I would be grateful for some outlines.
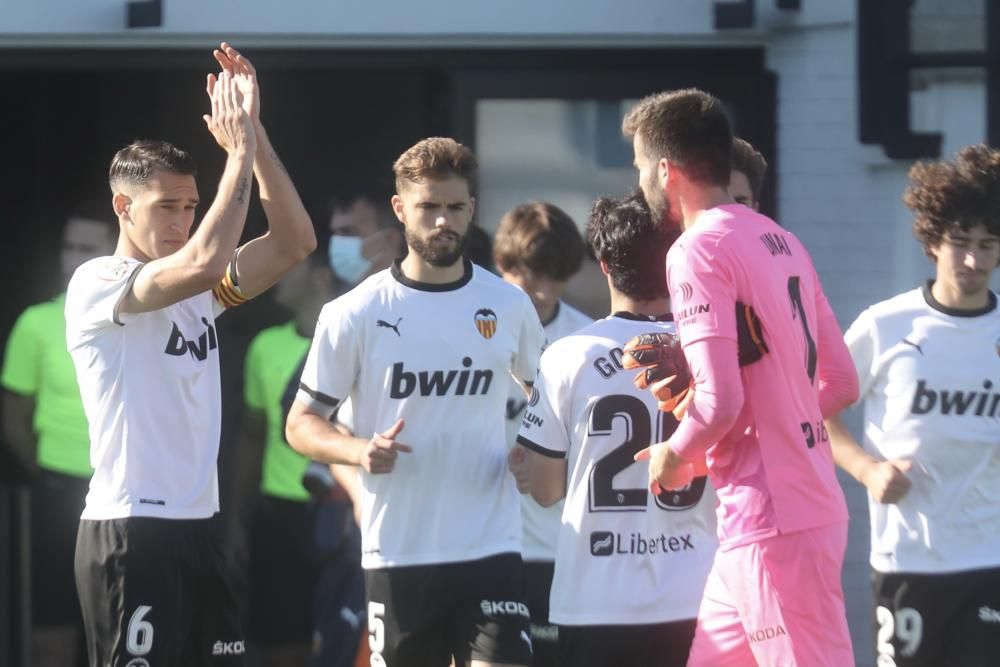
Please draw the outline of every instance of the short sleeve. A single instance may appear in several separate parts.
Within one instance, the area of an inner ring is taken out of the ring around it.
[[[361,340],[353,324],[354,314],[347,306],[343,296],[325,306],[321,313],[300,381],[296,399],[318,414],[330,419],[342,400],[352,393],[359,373]]]
[[[84,336],[97,330],[112,326],[125,326],[135,315],[120,312],[120,307],[132,286],[143,264],[136,259],[121,257],[102,257],[87,262],[78,268],[71,279],[67,291],[65,310],[67,326],[67,338],[71,345],[77,336]]]
[[[863,399],[870,389],[875,379],[875,361],[877,353],[876,344],[876,335],[874,318],[870,310],[864,310],[851,325],[844,335],[844,339],[850,352],[858,377],[859,389],[859,400]]]
[[[728,256],[720,244],[718,234],[710,230],[680,238],[669,251],[667,257],[667,277],[671,298],[671,307],[677,326],[680,339],[684,346],[707,338],[720,337],[736,340],[737,330],[735,318],[736,288],[728,266]]]
[[[540,454],[554,458],[565,458],[570,446],[570,434],[568,430],[566,416],[569,410],[569,392],[560,372],[561,365],[556,358],[555,349],[550,349],[541,357],[541,367],[525,412],[517,439],[518,443]]]
[[[33,310],[29,308],[19,316],[8,338],[4,357],[1,382],[5,389],[19,394],[33,396],[38,392],[41,372],[41,337],[38,332]]]
[[[336,417],[337,422],[353,434],[355,431],[355,425],[353,403],[352,399],[348,396],[341,404],[337,410]]]
[[[512,364],[511,372],[517,380],[529,384],[534,383],[539,367],[539,360],[545,347],[546,341],[544,330],[534,308],[529,299],[524,297],[525,310],[519,335],[517,352]]]
[[[244,401],[246,406],[261,413],[265,410],[265,403],[261,365],[263,348],[261,336],[259,334],[250,344],[247,354],[244,367]]]

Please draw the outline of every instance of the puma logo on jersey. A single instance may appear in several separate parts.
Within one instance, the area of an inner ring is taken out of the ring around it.
[[[927,381],[922,379],[917,382],[911,406],[911,413],[917,415],[927,414],[935,410],[944,415],[952,415],[963,416],[970,413],[976,416],[997,417],[1000,404],[1000,393],[989,393],[994,384],[988,379],[983,381],[982,388],[987,391],[937,390],[927,387]]]
[[[403,399],[412,395],[415,391],[421,396],[470,395],[487,394],[493,378],[493,370],[470,370],[472,363],[471,357],[464,357],[461,362],[465,370],[406,371],[402,362],[393,363],[390,390],[390,398]]]
[[[182,356],[189,354],[198,361],[206,361],[209,351],[217,349],[218,345],[215,328],[206,318],[202,317],[201,321],[207,327],[206,331],[200,334],[196,341],[187,340],[175,322],[164,351],[167,354],[174,356]]]
[[[903,344],[908,345],[914,348],[923,356],[923,351],[920,345],[909,340],[905,338],[900,342]]]
[[[525,630],[521,630],[520,634],[520,638],[527,644],[530,650],[533,648],[531,639],[528,634]]]
[[[403,318],[401,317],[397,319],[396,324],[389,324],[387,321],[380,319],[377,320],[376,325],[377,328],[388,328],[393,330],[397,335],[401,337],[398,327],[400,323]]]

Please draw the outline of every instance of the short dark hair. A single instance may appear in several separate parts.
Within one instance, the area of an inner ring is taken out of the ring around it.
[[[932,249],[938,246],[949,231],[967,231],[982,224],[992,235],[1000,236],[1000,151],[983,144],[964,147],[952,159],[916,163],[909,171],[910,184],[903,197],[904,203],[914,214],[913,232],[922,245],[926,254],[933,258]]]
[[[759,202],[761,190],[768,166],[767,162],[761,153],[754,148],[752,144],[739,137],[733,137],[732,170],[743,173],[747,177],[754,200]]]
[[[164,141],[156,140],[136,140],[116,153],[112,160],[109,172],[109,182],[113,192],[126,185],[144,185],[156,169],[177,174],[196,176],[197,171],[194,159],[187,153]]]
[[[493,255],[496,266],[503,271],[524,270],[559,281],[566,281],[580,269],[585,253],[584,242],[577,226],[567,213],[553,204],[541,200],[519,205],[507,212],[500,221],[493,243]]]
[[[421,183],[428,179],[441,180],[451,177],[457,177],[466,181],[471,192],[475,187],[478,164],[475,156],[469,148],[453,139],[444,137],[430,137],[422,140],[405,151],[396,161],[393,166],[396,191],[400,192],[408,182]]]
[[[680,233],[678,229],[671,226],[657,224],[653,219],[647,203],[640,190],[625,198],[600,198],[594,203],[587,229],[587,238],[594,251],[597,260],[605,264],[615,289],[631,298],[644,301],[664,298],[668,296],[665,261],[667,252]]]
[[[732,131],[727,112],[719,99],[699,89],[690,88],[681,90],[661,92],[644,98],[625,116],[622,126],[623,133],[630,141],[638,134],[647,154],[656,159],[664,158],[680,167],[692,181],[722,187],[728,187],[732,161]]]

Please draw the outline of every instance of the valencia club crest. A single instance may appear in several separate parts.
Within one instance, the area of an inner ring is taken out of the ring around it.
[[[488,308],[482,308],[477,310],[474,317],[475,325],[480,334],[486,339],[492,338],[496,331],[497,325],[497,317],[494,311]]]

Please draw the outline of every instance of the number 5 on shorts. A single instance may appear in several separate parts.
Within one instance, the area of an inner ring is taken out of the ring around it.
[[[916,609],[910,608],[902,608],[896,611],[895,616],[889,608],[879,605],[876,610],[876,620],[879,626],[877,637],[877,667],[896,667],[895,656],[895,646],[891,643],[894,637],[901,642],[900,653],[902,657],[912,657],[918,649],[922,640],[922,617]]]
[[[385,648],[385,629],[383,617],[385,613],[385,604],[372,601],[368,605],[368,621],[369,635],[368,642],[371,653],[370,662],[370,667],[385,667],[386,663],[382,653]]]

